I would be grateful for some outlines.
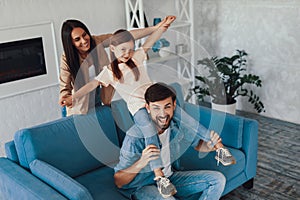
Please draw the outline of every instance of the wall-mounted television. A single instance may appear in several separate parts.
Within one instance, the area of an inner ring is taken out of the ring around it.
[[[42,37],[37,37],[39,38],[35,38],[4,43],[0,44],[0,84],[8,82],[32,77],[42,75],[47,73],[45,59],[44,54]]]
[[[15,95],[58,85],[58,71],[59,67],[58,64],[54,30],[52,22],[42,22],[36,24],[24,25],[12,27],[0,28],[0,99]]]

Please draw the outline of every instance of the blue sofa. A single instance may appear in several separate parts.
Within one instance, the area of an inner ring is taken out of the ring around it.
[[[0,195],[5,199],[20,199],[24,200],[47,199],[79,199],[86,200],[93,199],[98,200],[109,199],[116,200],[127,199],[118,192],[113,180],[113,166],[118,162],[119,148],[123,140],[126,131],[133,123],[132,118],[127,109],[126,104],[123,100],[117,100],[112,103],[111,107],[100,107],[86,115],[67,117],[33,127],[20,130],[15,133],[14,140],[5,144],[6,157],[0,158]],[[212,169],[221,171],[227,179],[224,195],[243,184],[250,189],[253,184],[253,179],[256,173],[257,155],[258,125],[256,121],[238,116],[227,114],[189,103],[184,101],[180,85],[172,84],[177,92],[177,103],[205,126],[220,133],[224,143],[230,150],[237,160],[237,164],[225,167],[221,165],[217,166],[214,152],[207,154],[200,154],[192,149],[188,149],[180,159],[182,170],[199,169]]]

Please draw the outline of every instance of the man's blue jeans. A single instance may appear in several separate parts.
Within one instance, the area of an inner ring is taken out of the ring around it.
[[[225,186],[226,180],[225,176],[221,173],[217,171],[200,170],[198,171],[178,171],[173,173],[169,178],[171,182],[176,186],[177,192],[174,196],[167,198],[168,200],[181,199],[187,200],[188,199],[211,200],[219,200],[223,192]],[[158,191],[156,185],[148,185],[137,189],[132,195],[133,199],[142,200],[153,200],[164,199]]]
[[[151,144],[155,145],[158,148],[160,148],[160,142],[158,137],[157,136],[157,131],[155,126],[153,123],[151,118],[146,109],[147,108],[141,108],[141,109],[137,111],[134,115],[134,119],[135,123],[141,131],[142,132],[145,139],[145,145],[147,146]],[[181,126],[188,127],[189,131],[193,132],[192,133],[191,136],[195,134],[197,134],[201,136],[202,140],[206,141],[206,142],[210,140],[210,132],[202,125],[196,120],[188,114],[182,109],[177,105],[175,109],[173,119],[175,120],[179,127]],[[150,166],[152,170],[159,168],[162,168],[162,163],[161,159],[158,159],[150,161]]]

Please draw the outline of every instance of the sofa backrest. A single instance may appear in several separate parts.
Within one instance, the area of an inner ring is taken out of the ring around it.
[[[210,117],[209,119],[204,120],[203,124],[210,130],[214,130],[215,131],[219,134],[222,139],[222,143],[227,146],[233,147],[238,149],[242,147],[243,131],[244,122],[244,118],[236,115],[233,115],[226,113],[214,110],[202,109],[202,116],[204,112],[211,112]]]
[[[14,137],[14,141],[19,158],[20,165],[29,169],[29,165],[33,160],[38,159],[44,161],[64,172],[70,176],[75,177],[104,165],[109,165],[117,161],[119,156],[119,143],[115,124],[109,107],[103,106],[104,107],[97,108],[95,112],[92,112],[87,115],[78,115],[69,117],[65,117],[54,121],[30,128],[24,129],[17,132]]]
[[[182,87],[179,83],[175,82],[176,83],[171,83],[170,86],[175,90],[176,94],[176,103],[181,107],[183,107],[184,103],[184,95],[183,97]]]
[[[120,146],[122,146],[122,143],[127,131],[134,123],[133,117],[129,111],[127,105],[127,104],[123,99],[119,99],[119,100],[112,101],[111,106],[112,113],[117,127],[119,140],[120,142]]]
[[[178,83],[172,83],[171,86],[176,90],[177,98],[177,104],[182,108],[189,114],[196,119],[205,127],[210,130],[213,130],[220,134],[223,143],[227,146],[238,148],[242,148],[242,140],[243,126],[244,122],[243,118],[238,116],[213,110],[209,108],[201,106],[187,106],[188,103],[184,101],[184,99],[181,85]]]
[[[227,146],[229,146],[235,148],[241,148],[242,146],[243,129],[244,123],[244,118],[236,115],[233,115],[226,113],[214,110],[211,109],[206,107],[200,106],[195,106],[188,103],[185,103],[184,108],[187,113],[188,113],[197,120],[206,128],[210,130],[213,130],[219,134],[222,139],[222,143]]]

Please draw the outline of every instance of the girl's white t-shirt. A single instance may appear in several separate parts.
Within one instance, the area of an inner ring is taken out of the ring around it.
[[[145,102],[144,95],[147,88],[152,85],[152,82],[148,75],[147,70],[143,63],[146,58],[146,54],[142,48],[140,48],[134,52],[132,59],[137,66],[140,74],[139,78],[136,82],[133,71],[124,63],[119,63],[119,67],[123,75],[123,81],[118,80],[114,77],[110,66],[105,66],[99,75],[95,79],[105,86],[112,85],[119,94],[125,101],[127,104],[128,108],[133,116],[140,108],[145,107]]]

